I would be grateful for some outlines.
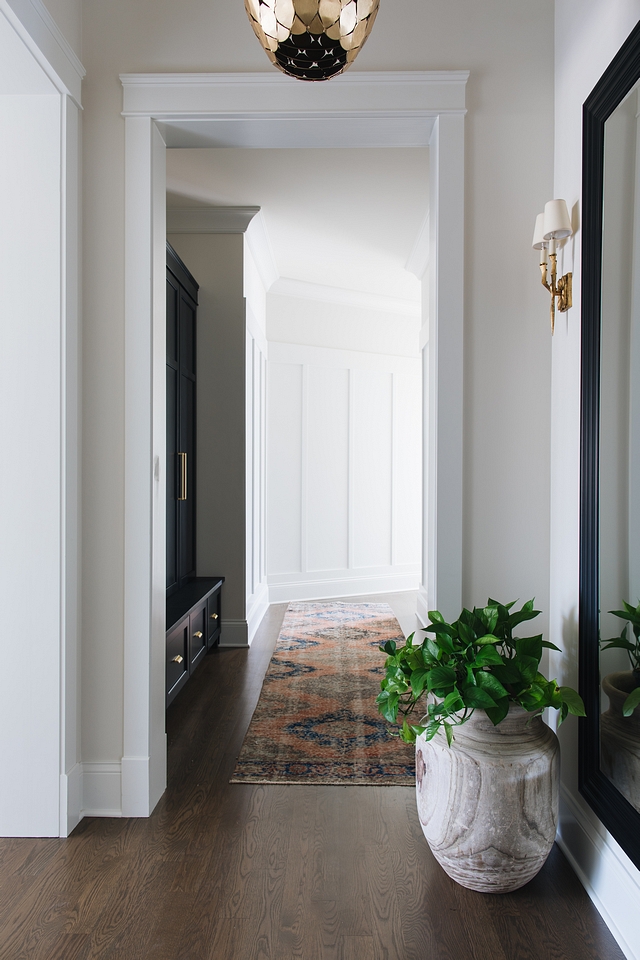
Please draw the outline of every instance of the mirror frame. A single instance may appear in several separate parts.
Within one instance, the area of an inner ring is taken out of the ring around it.
[[[640,869],[640,814],[600,770],[599,561],[599,469],[602,248],[605,122],[640,78],[640,21],[621,48],[585,102],[583,108],[582,262],[580,500],[579,647],[580,692],[584,700],[587,716],[579,720],[579,790],[599,818],[636,866]]]

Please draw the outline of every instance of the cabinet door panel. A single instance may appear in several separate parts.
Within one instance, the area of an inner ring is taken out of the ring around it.
[[[195,382],[181,374],[179,388],[180,392],[179,411],[180,422],[179,437],[179,450],[186,453],[187,469],[186,500],[178,501],[180,538],[179,549],[179,578],[181,586],[189,578],[195,576]]]
[[[176,586],[178,579],[178,554],[177,550],[178,538],[177,530],[178,516],[178,506],[176,486],[176,463],[178,423],[177,415],[178,373],[172,366],[166,365],[166,396],[167,418],[166,456],[166,589]]]

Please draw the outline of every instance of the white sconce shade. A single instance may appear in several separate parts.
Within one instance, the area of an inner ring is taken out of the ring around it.
[[[546,248],[548,244],[544,236],[544,212],[537,215],[536,220],[532,244],[533,249],[542,250]]]
[[[572,228],[568,210],[565,200],[560,199],[549,200],[545,205],[544,216],[544,240],[548,241],[555,240],[562,240],[572,235]]]

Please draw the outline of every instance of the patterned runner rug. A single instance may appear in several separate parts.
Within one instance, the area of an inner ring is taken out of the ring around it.
[[[383,671],[384,657],[377,648],[388,639],[404,640],[401,629],[388,604],[372,604],[297,602],[290,603],[231,782],[411,785],[415,783],[414,748],[391,735],[388,723],[378,714],[375,701]]]

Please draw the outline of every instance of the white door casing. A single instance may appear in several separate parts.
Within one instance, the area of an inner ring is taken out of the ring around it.
[[[445,72],[349,73],[322,84],[303,84],[277,74],[204,74],[122,75],[126,132],[125,189],[125,609],[124,754],[122,764],[122,815],[148,817],[165,788],[166,750],[164,731],[164,481],[161,473],[154,480],[154,463],[164,464],[164,324],[165,147],[212,146],[257,147],[430,146],[429,254],[423,301],[423,344],[428,377],[425,383],[425,496],[423,504],[423,537],[426,545],[418,612],[423,617],[436,606],[447,616],[460,610],[462,565],[462,391],[463,325],[464,132],[466,71]]]

